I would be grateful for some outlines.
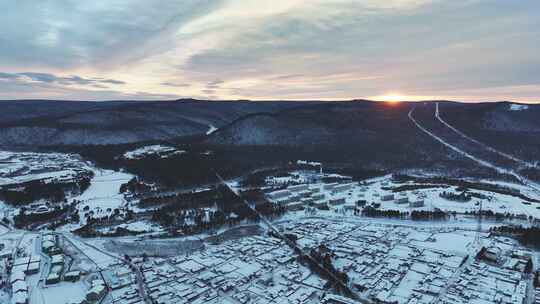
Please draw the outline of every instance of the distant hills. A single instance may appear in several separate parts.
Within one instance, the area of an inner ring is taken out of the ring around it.
[[[352,153],[357,153],[398,154],[404,157],[411,152],[425,154],[426,159],[431,158],[428,152],[437,149],[437,144],[425,136],[409,121],[407,114],[412,107],[420,107],[431,102],[410,103],[406,102],[392,104],[363,100],[326,102],[322,101],[267,101],[263,102],[243,101],[203,101],[191,99],[183,99],[175,101],[114,101],[98,102],[31,100],[25,101],[2,101],[0,115],[0,146],[6,148],[75,145],[120,144],[167,140],[176,140],[186,137],[198,136],[202,144],[222,146],[258,146],[289,147],[303,149],[337,150]],[[445,118],[471,135],[508,149],[508,142],[523,149],[527,145],[540,145],[540,105],[516,106],[508,102],[484,103],[473,104],[444,101],[440,104]],[[205,135],[212,126],[218,128],[215,132]],[[432,108],[425,114],[431,116]]]

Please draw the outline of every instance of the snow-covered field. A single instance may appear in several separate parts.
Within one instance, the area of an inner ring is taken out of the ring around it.
[[[334,193],[330,190],[325,190],[325,184],[321,182],[313,183],[302,182],[302,179],[297,179],[300,184],[308,184],[310,189],[319,189],[320,193],[324,194],[324,200],[328,202],[332,199],[345,198],[345,204],[338,204],[332,209],[339,209],[343,206],[354,206],[357,201],[364,200],[368,203],[381,203],[380,209],[387,210],[411,211],[415,210],[422,211],[431,211],[438,209],[448,212],[467,213],[478,212],[481,201],[483,211],[489,210],[496,213],[531,216],[540,220],[540,204],[524,201],[518,197],[482,190],[470,189],[469,192],[486,198],[479,198],[473,197],[469,202],[459,202],[443,198],[439,195],[444,192],[459,193],[457,187],[442,184],[437,187],[396,192],[392,192],[394,188],[406,185],[411,186],[418,185],[414,182],[395,182],[390,175],[367,180],[362,183],[353,183],[349,190]],[[478,182],[500,185],[516,190],[532,199],[540,199],[536,192],[525,186],[513,183],[482,180]],[[424,201],[424,207],[411,207],[409,202]],[[405,203],[398,203],[397,198],[406,198]],[[383,197],[389,195],[394,197],[385,201]],[[275,181],[271,177],[268,181]]]
[[[20,182],[39,179],[49,180],[63,178],[72,178],[81,172],[93,172],[94,176],[91,180],[89,188],[79,195],[70,197],[68,195],[68,200],[77,200],[81,202],[77,207],[80,215],[81,224],[85,223],[84,213],[91,212],[95,218],[105,217],[113,213],[115,209],[119,208],[125,204],[124,196],[119,191],[121,185],[128,182],[133,176],[132,174],[97,168],[90,163],[84,161],[77,155],[73,154],[51,153],[38,153],[12,152],[0,151],[0,185],[7,183]],[[15,208],[0,201],[0,218],[16,212]],[[5,227],[0,225],[0,235]]]
[[[63,235],[68,239],[71,244],[86,256],[90,260],[100,269],[105,269],[112,265],[118,264],[120,261],[118,257],[95,246],[86,241],[81,241],[83,240],[68,234]]]
[[[186,151],[180,150],[173,147],[162,145],[149,145],[151,146],[146,146],[135,149],[124,153],[123,156],[124,159],[134,160],[139,159],[152,155],[158,155],[163,158],[169,157],[169,156],[173,155],[186,153]]]
[[[478,211],[479,207],[476,203],[482,200],[482,206],[483,210],[490,210],[494,212],[505,213],[509,213],[517,215],[532,215],[533,217],[540,218],[540,210],[535,207],[540,207],[540,204],[531,203],[530,205],[523,204],[523,200],[513,196],[478,190],[471,190],[471,192],[478,193],[486,196],[488,199],[480,199],[474,198],[468,202],[458,202],[445,199],[438,196],[444,191],[453,191],[457,188],[448,186],[440,188],[420,189],[412,191],[405,191],[398,193],[402,196],[407,197],[409,201],[423,199],[425,204],[424,207],[413,208],[406,204],[399,204],[394,201],[381,201],[381,208],[386,209],[407,211],[416,210],[424,210],[428,211],[437,208],[446,211],[455,211],[459,213],[472,212]],[[393,182],[390,178],[370,184],[364,194],[364,199],[370,202],[380,202],[383,194],[394,194],[390,191],[381,188],[400,186]],[[363,193],[360,187],[356,187],[352,192],[351,197],[357,197]],[[508,183],[506,185],[511,186],[521,190],[522,186]],[[537,198],[535,195],[531,197]]]
[[[219,129],[212,125],[209,125],[209,128],[207,132],[206,131],[206,135],[209,135],[213,133]]]
[[[528,105],[518,104],[510,104],[509,109],[511,111],[519,111],[528,110],[529,108],[529,106]]]
[[[79,196],[73,198],[82,201],[78,206],[81,216],[81,222],[83,219],[83,215],[85,212],[92,211],[94,212],[94,217],[102,217],[111,214],[116,209],[122,206],[126,203],[123,194],[120,193],[120,186],[133,178],[132,174],[110,170],[106,170],[94,168],[94,176],[88,189]],[[85,207],[88,207],[88,211],[84,211]]]
[[[58,284],[46,286],[34,291],[40,296],[35,297],[31,297],[35,300],[30,304],[50,304],[69,303],[73,303],[70,301],[75,301],[84,299],[84,296],[89,288],[81,281],[75,283],[71,283],[63,282]]]
[[[15,152],[0,151],[0,186],[8,184],[27,182],[33,180],[68,180],[73,179],[76,175],[89,170],[87,163],[82,160],[79,156],[74,154],[54,153]]]

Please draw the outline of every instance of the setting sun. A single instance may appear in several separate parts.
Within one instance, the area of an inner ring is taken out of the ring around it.
[[[407,96],[402,95],[398,94],[390,94],[386,95],[378,96],[374,99],[382,101],[395,102],[405,101],[407,100]]]

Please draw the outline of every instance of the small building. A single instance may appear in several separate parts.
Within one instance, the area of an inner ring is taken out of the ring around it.
[[[63,265],[64,263],[64,256],[60,254],[56,255],[53,255],[51,258],[51,265],[55,266],[56,265]]]
[[[287,190],[276,190],[278,191],[274,191],[267,194],[267,198],[271,200],[276,200],[285,198],[290,196],[291,195],[291,191]]]
[[[332,193],[336,194],[337,193],[342,193],[348,191],[352,189],[354,185],[353,183],[349,183],[345,184],[339,184],[334,187],[332,191]]]
[[[294,202],[287,205],[287,210],[291,211],[295,211],[304,209],[304,203],[302,202]]]
[[[29,301],[28,296],[28,292],[26,291],[18,291],[20,292],[15,292],[12,297],[11,303],[14,304],[28,304]]]
[[[88,291],[86,295],[86,300],[90,302],[96,302],[100,300],[100,299],[104,297],[107,291],[104,282],[101,280],[94,280],[91,287]]]
[[[60,282],[60,276],[56,273],[50,273],[47,277],[45,283],[50,285],[51,284],[56,284]]]
[[[313,204],[315,200],[312,198],[302,198],[301,201],[302,204],[307,205],[311,205]]]
[[[79,280],[80,278],[81,272],[79,271],[71,271],[64,274],[64,280],[66,281],[75,282]]]
[[[339,205],[345,204],[346,201],[345,198],[333,198],[329,200],[329,204],[334,206]]]
[[[307,190],[303,190],[303,191],[298,192],[298,196],[301,198],[311,197],[310,196],[312,195],[311,191]]]
[[[312,187],[314,188],[310,188],[310,191],[313,193],[320,193],[321,191],[320,187]]]
[[[394,194],[385,194],[381,196],[381,200],[384,201],[390,201],[394,200],[395,197]]]
[[[313,206],[314,207],[320,209],[327,209],[328,207],[327,202],[323,200],[319,200],[321,201],[314,201]]]
[[[412,200],[409,204],[410,207],[414,208],[423,207],[424,205],[424,200],[420,199],[417,200],[413,201]]]
[[[325,195],[322,193],[314,193],[316,194],[312,194],[311,198],[316,201],[317,200],[323,200],[325,199]]]
[[[323,190],[330,191],[331,191],[338,185],[339,185],[336,181],[335,183],[331,183],[325,184],[323,186]]]
[[[289,197],[283,197],[285,198],[281,198],[274,201],[275,203],[276,204],[281,206],[285,206],[290,203],[294,201]]]
[[[399,197],[395,199],[395,203],[398,204],[408,204],[409,202],[409,201],[408,197],[404,196],[400,197]]]
[[[24,281],[26,277],[25,273],[21,271],[12,271],[12,273],[10,277],[10,283],[13,284],[17,281]]]
[[[488,260],[493,262],[497,262],[498,261],[501,254],[501,249],[497,247],[488,247],[484,252],[484,258]]]
[[[12,292],[14,293],[18,293],[16,292],[22,291],[26,292],[28,291],[28,287],[26,282],[24,281],[18,280],[12,284]]]
[[[28,275],[35,274],[39,273],[40,267],[40,262],[34,262],[29,264],[27,270],[24,272]]]
[[[356,207],[356,203],[351,204],[349,203],[350,204],[346,204],[342,207],[346,210],[354,210],[358,207]]]
[[[292,192],[299,192],[297,193],[304,191],[308,191],[309,189],[309,185],[307,184],[299,184],[301,185],[296,185],[290,186],[286,189]]]
[[[46,240],[42,242],[42,248],[43,252],[48,253],[50,253],[55,246],[56,246],[55,242],[48,240]]]
[[[63,263],[62,265],[57,265],[51,266],[50,272],[48,273],[55,273],[59,275],[63,272],[64,267]]]
[[[116,276],[112,276],[110,281],[110,285],[111,289],[115,290],[118,289],[128,286],[131,284],[131,280],[129,276],[118,277]]]

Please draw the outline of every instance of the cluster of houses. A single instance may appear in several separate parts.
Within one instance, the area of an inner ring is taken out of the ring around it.
[[[129,266],[125,264],[117,264],[119,265],[112,266],[105,270],[101,271],[102,279],[106,280],[97,283],[103,282],[105,284],[93,284],[89,290],[88,290],[86,298],[92,297],[90,298],[100,299],[104,297],[107,292],[110,296],[110,303],[115,304],[143,304],[144,301],[139,293],[135,271]],[[102,285],[106,288],[104,290],[98,285]]]
[[[154,259],[136,261],[143,273],[145,287],[153,303],[165,304],[170,303],[221,303],[224,297],[240,303],[319,303],[322,296],[321,291],[326,281],[314,278],[308,269],[299,267],[295,260],[295,256],[290,248],[278,239],[270,237],[252,236],[233,241],[229,241],[219,245],[210,245],[202,252],[197,252],[189,256],[179,256],[167,259]],[[303,283],[309,276],[309,283],[316,281],[318,287],[307,286]]]
[[[295,223],[287,227],[289,233],[293,233],[298,237],[297,242],[302,247],[309,248],[321,242],[327,245],[333,253],[333,265],[339,270],[347,273],[351,284],[364,295],[375,303],[399,304],[456,303],[526,303],[528,283],[532,280],[525,273],[532,253],[519,247],[513,241],[496,239],[487,247],[486,256],[488,260],[482,259],[477,260],[463,251],[455,252],[430,244],[441,235],[459,235],[457,231],[431,229],[409,228],[370,224],[362,226],[313,219]],[[333,297],[322,303],[356,303],[349,300],[340,302]]]
[[[58,243],[58,236],[54,234],[50,233],[44,233],[42,236],[42,252],[48,256],[50,265],[48,274],[46,278],[45,283],[49,285],[59,283],[63,274],[65,265],[65,257],[61,248]],[[70,276],[70,280],[74,280]]]
[[[28,285],[26,282],[26,276],[34,274],[39,273],[41,260],[39,256],[26,256],[17,258],[13,261],[13,265],[11,269],[10,282],[12,294],[12,304],[28,304],[28,294],[29,292]]]
[[[78,282],[83,274],[80,270],[69,269],[65,266],[72,264],[67,261],[66,256],[60,246],[58,236],[52,233],[44,233],[42,236],[42,240],[41,245],[43,253],[49,257],[49,272],[46,277],[45,284],[52,285],[60,283],[62,280],[68,282]],[[98,303],[107,293],[108,288],[102,279],[95,279],[90,282],[90,286],[84,298],[73,299],[71,304],[85,304]]]
[[[308,207],[312,207],[320,209],[326,209],[333,207],[341,206],[345,209],[355,209],[361,203],[367,203],[367,198],[368,186],[361,182],[351,182],[351,180],[339,183],[337,182],[329,183],[307,183],[291,185],[283,189],[273,191],[266,194],[267,199],[274,203],[285,207],[289,210],[300,210]],[[380,202],[393,202],[399,205],[407,205],[412,208],[424,207],[424,200],[416,195],[414,199],[410,199],[407,194],[397,195],[391,192],[383,191],[380,193],[375,193],[374,197],[368,198],[371,200],[377,200]]]
[[[41,256],[26,252],[26,250],[17,250],[14,255],[11,247],[12,254],[8,256],[4,256],[5,268],[1,273],[9,274],[9,279],[6,283],[11,287],[11,304],[27,304],[29,301],[29,287],[27,281],[27,277],[38,273],[40,272]],[[0,267],[1,271],[3,267]]]
[[[530,281],[530,277],[527,273],[527,268],[532,266],[532,252],[521,248],[516,248],[515,244],[510,240],[503,238],[495,238],[490,245],[486,247],[481,256],[462,271],[458,279],[450,286],[444,299],[444,303],[452,304],[455,303],[503,303],[522,304],[527,303],[527,289]]]

